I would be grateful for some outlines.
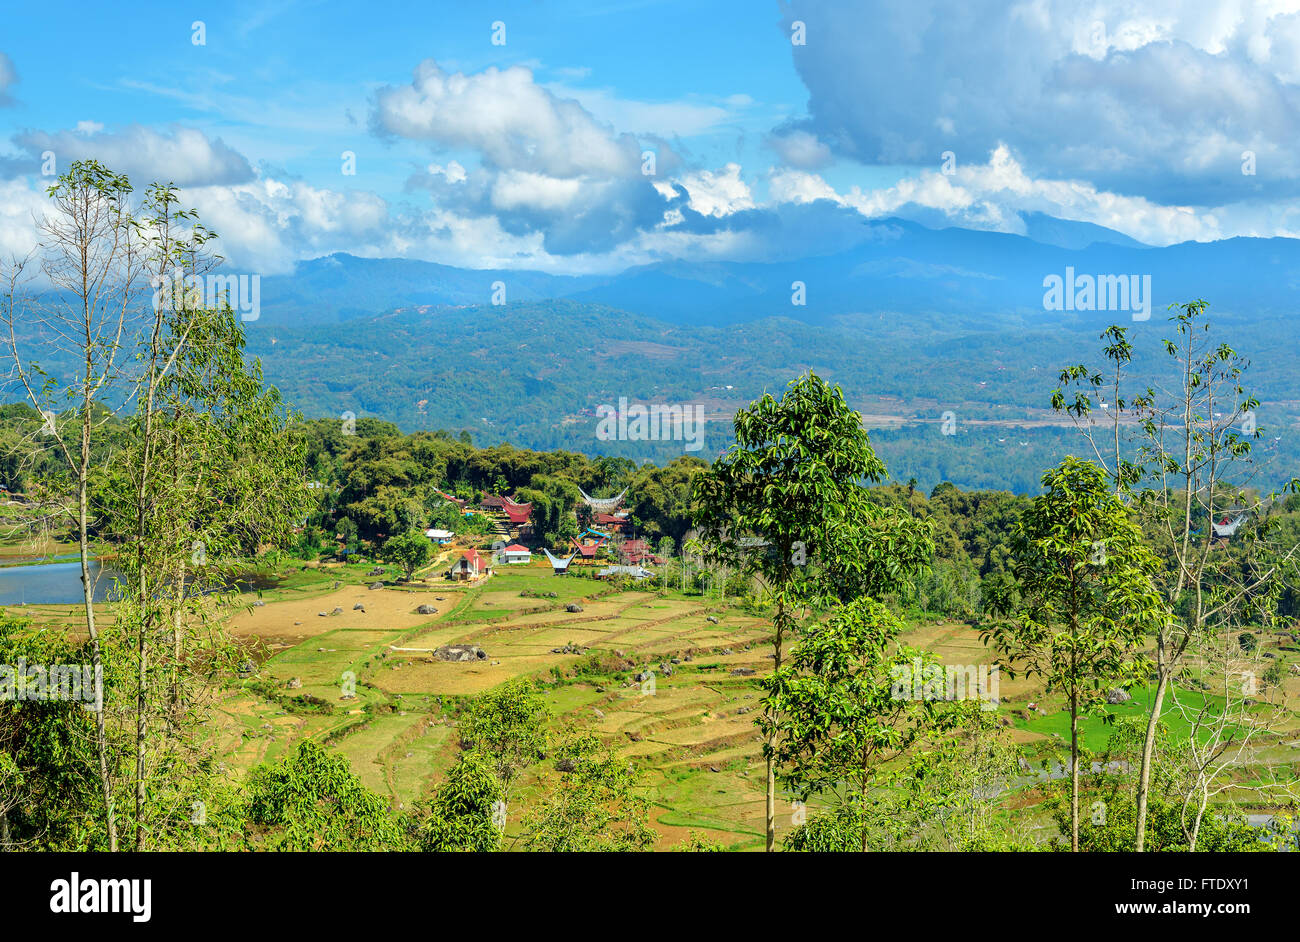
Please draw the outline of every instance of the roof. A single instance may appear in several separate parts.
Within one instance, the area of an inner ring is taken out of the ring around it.
[[[519,552],[530,553],[532,552],[526,547],[519,544],[512,544],[504,548],[504,552],[515,553]]]
[[[545,553],[553,568],[558,572],[566,571],[571,563],[576,553],[572,554],[566,559],[561,559],[555,556],[547,549],[543,547],[543,552]]]
[[[627,492],[626,488],[619,494],[613,497],[605,498],[593,498],[579,487],[579,492],[584,502],[595,511],[600,512],[611,512],[616,509]]]
[[[531,514],[531,505],[519,505],[515,506],[508,506],[504,508],[507,517],[512,524],[519,524],[528,522]]]
[[[640,566],[610,566],[604,568],[599,571],[598,575],[602,576],[615,575],[627,575],[637,579],[641,579],[653,577],[654,573]]]

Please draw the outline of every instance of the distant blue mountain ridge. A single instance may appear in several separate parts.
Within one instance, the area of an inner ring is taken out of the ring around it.
[[[1214,302],[1217,312],[1250,319],[1290,317],[1300,285],[1300,239],[1242,238],[1151,247],[1104,227],[1026,213],[1024,235],[956,228],[933,229],[898,217],[864,223],[861,242],[835,254],[770,261],[664,261],[601,276],[565,276],[525,270],[469,269],[416,260],[363,258],[341,253],[301,262],[292,274],[263,278],[260,315],[271,325],[316,326],[413,306],[490,304],[498,281],[509,303],[560,298],[612,307],[681,325],[716,326],[778,315],[821,324],[840,315],[885,312],[942,317],[956,327],[1040,325],[1045,317],[1046,280],[1055,275],[1065,284],[1066,310],[1089,318],[1087,279],[1110,278],[1110,293],[1093,292],[1096,322],[1125,320],[1132,311],[1118,306],[1117,275],[1138,291],[1149,282],[1151,297],[1142,299],[1157,318],[1168,304],[1204,297]],[[1074,309],[1076,291],[1083,304]]]

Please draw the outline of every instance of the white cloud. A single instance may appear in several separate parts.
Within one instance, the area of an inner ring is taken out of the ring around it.
[[[509,210],[524,208],[558,211],[570,207],[584,184],[581,179],[563,179],[530,172],[511,170],[498,175],[492,186],[491,203],[496,209]]]
[[[164,132],[137,124],[119,131],[107,132],[89,122],[81,122],[76,130],[59,132],[27,131],[15,136],[13,142],[27,157],[0,160],[0,173],[9,176],[36,172],[41,165],[43,152],[53,152],[60,172],[75,160],[95,159],[116,171],[125,173],[140,187],[149,182],[171,182],[181,186],[240,183],[252,179],[254,174],[247,160],[219,139],[213,140],[200,130],[178,126]]]
[[[689,207],[703,215],[721,217],[755,206],[752,191],[740,176],[741,166],[733,162],[716,171],[701,170],[682,174],[679,182],[689,195]]]
[[[221,239],[217,249],[233,268],[268,274],[289,271],[300,258],[340,251],[356,251],[357,245],[375,244],[389,223],[388,203],[372,193],[356,191],[346,193],[314,187],[298,181],[285,182],[265,178],[234,186],[208,186],[183,189],[180,195],[182,204],[195,207],[204,225],[216,232]]]
[[[374,97],[371,113],[371,128],[382,135],[427,141],[448,148],[471,148],[495,168],[528,171],[566,178],[588,175],[623,176],[639,170],[640,148],[630,135],[617,135],[576,102],[560,99],[534,82],[531,70],[516,66],[501,70],[493,67],[473,75],[445,73],[432,59],[419,64],[410,85],[381,88]]]
[[[960,160],[980,159],[1004,141],[1032,176],[1082,178],[1104,190],[1143,196],[1165,203],[1222,204],[1251,197],[1259,187],[1273,193],[1300,194],[1300,162],[1293,144],[1300,134],[1300,0],[1024,0],[1015,4],[981,0],[956,5],[942,0],[883,0],[866,6],[823,0],[794,0],[784,15],[807,22],[808,46],[792,47],[795,65],[809,90],[808,120],[801,125],[836,153],[872,164],[937,165],[943,152],[952,149]],[[1257,154],[1258,176],[1243,180],[1240,157],[1246,149]]]
[[[1082,180],[1032,179],[1004,145],[998,146],[984,164],[958,164],[951,176],[935,170],[924,170],[887,188],[865,189],[855,186],[840,194],[819,175],[795,171],[776,172],[769,178],[769,193],[775,202],[804,203],[824,199],[852,208],[868,217],[910,214],[919,209],[937,211],[950,225],[1010,232],[1025,231],[1019,212],[1033,212],[1108,227],[1150,245],[1223,238],[1222,220],[1226,217],[1252,227],[1251,219],[1262,223],[1258,210],[1248,212],[1225,207],[1203,212],[1188,206],[1162,205],[1146,199],[1103,191]]]
[[[43,215],[48,202],[38,184],[31,183],[26,179],[0,180],[0,262],[7,263],[14,258],[24,258],[36,247],[37,232],[34,220]]]

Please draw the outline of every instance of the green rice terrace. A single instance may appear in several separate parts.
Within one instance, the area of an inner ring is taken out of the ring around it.
[[[678,845],[693,832],[733,850],[762,850],[764,839],[764,764],[755,720],[771,658],[769,623],[731,599],[599,582],[579,572],[557,578],[544,563],[513,566],[478,584],[454,583],[437,574],[404,586],[387,566],[377,589],[375,570],[361,564],[291,571],[256,603],[229,616],[229,629],[246,651],[245,674],[222,690],[214,715],[222,753],[237,774],[285,755],[306,738],[345,755],[363,784],[401,809],[431,794],[460,751],[455,719],[467,699],[520,676],[539,684],[556,728],[569,724],[594,732],[629,759],[655,808],[651,820],[663,849]],[[998,716],[1023,756],[1022,769],[1049,769],[1068,754],[1069,719],[1063,700],[1032,680],[1002,677]],[[991,663],[994,659],[974,628],[962,623],[932,622],[912,626],[903,641],[953,663]],[[1243,784],[1293,760],[1300,721],[1291,713],[1264,738],[1253,741],[1249,761],[1237,774]],[[1037,792],[1043,777],[1028,773],[999,807],[1022,832],[1045,841],[1057,833]],[[1259,642],[1286,666],[1286,680],[1270,694],[1275,706],[1300,694],[1300,679],[1291,668],[1300,651],[1289,635]],[[515,798],[525,806],[557,774],[548,760],[525,771]],[[1102,750],[1113,728],[1105,715],[1083,717],[1081,739],[1088,749]],[[1110,717],[1141,717],[1148,692],[1137,686],[1130,700],[1107,706]],[[1175,692],[1186,708],[1213,697],[1189,683]],[[793,809],[784,795],[777,805],[778,836],[791,827]],[[466,661],[444,660],[433,652],[448,645],[477,651]],[[1170,734],[1186,736],[1187,723],[1170,711]],[[650,688],[633,678],[644,670],[655,674]],[[1251,795],[1228,792],[1244,808],[1251,809]],[[522,815],[511,811],[506,840]],[[446,555],[426,571],[441,573]]]

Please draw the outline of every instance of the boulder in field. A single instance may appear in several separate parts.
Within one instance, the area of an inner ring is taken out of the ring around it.
[[[576,767],[575,761],[571,758],[562,758],[557,760],[554,767],[558,771],[564,773],[570,773],[574,771]]]
[[[429,615],[436,614],[438,610],[434,606],[427,604],[421,604],[417,609],[417,613],[423,615]]]
[[[297,677],[292,677],[287,683],[287,689],[299,689],[304,685],[301,679]]]
[[[376,582],[369,585],[368,588],[371,590],[381,589],[385,587],[382,582]]]
[[[583,606],[576,603],[569,603],[566,607],[566,612],[573,613],[580,613],[584,611]]]
[[[433,657],[439,660],[450,662],[468,662],[485,660],[489,657],[483,649],[475,645],[444,645],[434,650]]]
[[[354,604],[353,611],[360,611],[363,613],[365,612],[365,608],[362,603],[358,602],[359,603]]]
[[[1127,691],[1122,688],[1113,688],[1107,693],[1106,700],[1107,703],[1113,705],[1125,702],[1131,700],[1131,696]]]

